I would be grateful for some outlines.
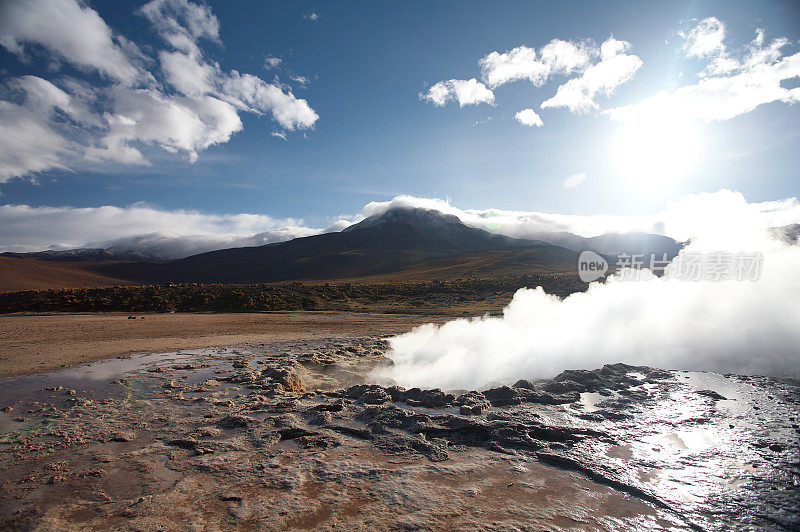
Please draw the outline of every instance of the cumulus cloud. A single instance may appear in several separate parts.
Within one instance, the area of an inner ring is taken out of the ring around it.
[[[557,89],[556,95],[540,104],[542,108],[555,107],[567,107],[570,111],[579,113],[600,108],[594,98],[599,93],[609,96],[621,85],[632,79],[637,70],[642,66],[643,62],[638,56],[625,53],[630,47],[630,43],[617,40],[611,37],[601,45],[601,61],[589,67],[578,77],[569,80]]]
[[[95,71],[116,81],[131,82],[139,75],[139,71],[132,63],[114,39],[112,31],[96,11],[74,0],[10,0],[0,3],[0,45],[12,52],[21,55],[26,53],[25,44],[30,43],[44,47],[54,56],[88,71]]]
[[[438,106],[443,106],[450,101],[457,101],[460,107],[467,105],[476,105],[482,103],[494,104],[494,94],[482,83],[473,78],[468,80],[453,79],[445,81],[441,81],[431,86],[427,93],[419,95],[420,99],[428,100]]]
[[[135,204],[128,207],[109,206],[84,208],[66,207],[34,207],[26,205],[0,205],[0,225],[5,229],[0,245],[0,251],[28,252],[49,249],[95,248],[100,247],[123,251],[138,250],[157,257],[171,259],[223,248],[263,245],[340,229],[341,224],[338,220],[332,223],[332,229],[307,227],[301,219],[279,218],[258,214],[228,214],[218,215],[186,210],[173,211],[160,209],[143,204]]]
[[[498,382],[510,383],[522,378],[550,377],[567,368],[595,368],[607,363],[623,362],[667,368],[765,374],[783,374],[800,372],[800,356],[797,351],[800,334],[795,322],[800,312],[800,248],[769,238],[764,230],[768,218],[757,215],[762,206],[749,205],[740,194],[725,192],[688,197],[672,207],[694,220],[705,219],[705,223],[692,227],[695,240],[678,257],[711,250],[762,253],[758,280],[690,281],[680,279],[674,262],[662,278],[646,274],[633,281],[621,273],[604,283],[592,283],[587,293],[577,293],[561,300],[537,288],[519,290],[501,316],[454,320],[441,326],[426,325],[390,340],[392,366],[375,374],[376,379],[393,381],[403,386],[438,387],[449,389],[475,389]]]
[[[303,14],[303,18],[310,21],[315,22],[319,20],[319,15],[315,12],[309,12],[311,13]]]
[[[515,114],[515,119],[524,125],[529,126],[534,126],[539,127],[543,126],[543,122],[539,115],[531,108],[527,108],[520,111]]]
[[[756,31],[756,37],[745,48],[734,55],[724,46],[725,25],[716,19],[705,19],[687,34],[684,51],[688,56],[704,58],[710,61],[700,74],[697,82],[682,86],[670,91],[661,91],[652,96],[633,104],[610,109],[604,112],[615,121],[644,120],[658,120],[668,116],[670,120],[710,122],[728,120],[752,111],[764,104],[775,102],[794,103],[800,101],[800,88],[785,88],[781,82],[800,77],[800,53],[784,56],[782,50],[789,44],[786,38],[777,38],[767,44],[764,31],[760,29]]]
[[[579,43],[555,39],[542,48],[538,54],[534,48],[522,45],[503,53],[494,51],[479,60],[479,64],[483,78],[490,88],[495,88],[509,82],[527,79],[536,86],[542,86],[552,74],[568,74],[582,69],[589,64],[591,56],[595,53],[588,43]]]
[[[62,136],[51,128],[47,117],[10,102],[0,101],[0,151],[0,182],[4,182],[12,178],[25,176],[31,173],[53,168],[67,168],[61,163],[62,155],[72,150],[70,143]]]
[[[100,141],[101,147],[91,147],[86,150],[86,158],[90,160],[108,159],[130,164],[149,164],[140,150],[133,146],[132,142],[156,145],[169,152],[185,151],[191,162],[197,161],[199,152],[214,144],[227,142],[233,133],[242,129],[242,123],[234,107],[230,104],[210,96],[195,98],[175,96],[166,96],[159,92],[145,89],[133,90],[119,89],[111,92],[114,104],[114,114],[105,114],[107,133]]]
[[[269,69],[273,69],[278,67],[282,63],[282,59],[277,57],[271,56],[266,56],[265,59],[265,68],[269,70]]]
[[[151,58],[123,35],[115,35],[98,13],[77,0],[31,1],[11,0],[0,5],[0,45],[20,55],[41,52],[88,71],[96,71],[111,83],[104,86],[62,77],[59,85],[31,75],[7,80],[2,102],[3,128],[14,128],[15,135],[0,136],[0,182],[54,168],[65,168],[108,161],[126,164],[146,165],[150,163],[143,148],[148,147],[184,154],[191,163],[197,160],[199,153],[213,145],[225,143],[242,128],[241,112],[270,116],[283,130],[310,129],[319,117],[306,100],[294,97],[290,89],[235,70],[225,73],[218,63],[207,59],[202,47],[203,41],[219,44],[219,21],[208,6],[183,0],[152,0],[139,9],[166,45]],[[146,70],[145,65],[158,64],[158,70]]]
[[[494,102],[493,89],[510,82],[528,80],[536,87],[541,87],[554,76],[579,74],[558,87],[557,94],[542,103],[542,108],[553,107],[566,107],[574,112],[585,112],[599,107],[595,100],[597,93],[609,96],[622,84],[630,80],[643,63],[638,56],[627,53],[631,45],[612,36],[599,46],[590,40],[580,42],[554,39],[545,45],[538,51],[532,47],[522,45],[504,52],[493,51],[477,61],[484,84],[474,79],[441,81],[432,86],[421,98],[441,106],[452,100],[458,100],[461,106],[472,103]],[[519,120],[520,114],[531,119],[531,123],[521,122],[527,125],[542,125],[531,108],[514,116]],[[459,83],[468,96],[464,98],[458,96]]]
[[[687,33],[680,34],[685,40],[683,49],[687,56],[701,58],[724,51],[725,47],[723,43],[725,36],[726,28],[724,24],[715,17],[710,17],[701,21]]]
[[[64,159],[78,151],[79,146],[65,137],[59,130],[59,126],[74,123],[90,126],[98,125],[99,121],[84,103],[46,80],[35,76],[23,76],[9,80],[6,86],[15,94],[18,103],[0,100],[0,182],[4,182],[11,178],[25,176],[33,172],[55,167],[65,169]]]
[[[234,70],[223,83],[223,92],[226,98],[240,109],[261,113],[269,112],[275,121],[288,130],[311,128],[319,117],[315,111],[310,107],[305,99],[296,98],[291,92],[285,92],[278,86],[267,83],[255,76],[248,74],[240,74]]]

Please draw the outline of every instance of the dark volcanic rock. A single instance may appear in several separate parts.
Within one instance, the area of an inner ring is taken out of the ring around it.
[[[486,398],[481,392],[472,391],[461,395],[455,400],[455,404],[460,406],[459,411],[461,415],[480,415],[489,407],[489,403]]]
[[[342,392],[342,396],[348,398],[358,400],[366,404],[381,404],[392,401],[393,397],[388,393],[386,389],[378,385],[370,385],[364,384],[362,385],[356,385],[346,389]]]
[[[522,403],[522,396],[517,390],[508,386],[501,386],[501,387],[485,390],[483,394],[492,406],[504,406],[517,405]]]
[[[524,379],[521,379],[517,381],[511,386],[514,388],[522,388],[530,390],[534,390],[536,389],[534,384],[529,381]]]
[[[359,400],[366,404],[371,404],[376,405],[381,404],[392,401],[391,395],[388,395],[384,389],[379,389],[377,390],[371,390],[366,392],[360,396]]]
[[[483,394],[492,406],[507,406],[518,405],[524,403],[532,403],[554,405],[571,403],[577,401],[579,398],[578,394],[573,392],[553,394],[545,392],[540,392],[524,388],[514,388],[507,386],[503,386],[484,391]]]
[[[429,408],[440,408],[452,405],[456,397],[452,394],[443,392],[439,389],[432,389],[424,390],[417,388],[412,388],[403,393],[400,400],[412,406],[421,406]]]
[[[556,380],[548,382],[543,388],[547,392],[558,394],[573,392],[577,392],[579,393],[587,391],[587,386],[571,380],[567,380],[559,381]]]

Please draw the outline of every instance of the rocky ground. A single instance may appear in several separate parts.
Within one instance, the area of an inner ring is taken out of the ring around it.
[[[371,384],[370,370],[387,363],[385,341],[376,337],[299,340],[113,359],[53,373],[4,379],[0,384],[0,529],[330,529],[334,528],[543,530],[562,529],[715,529],[748,528],[797,529],[800,525],[799,383],[794,380],[669,371],[619,364],[592,371],[567,371],[550,380],[491,387],[478,391],[419,390]]]

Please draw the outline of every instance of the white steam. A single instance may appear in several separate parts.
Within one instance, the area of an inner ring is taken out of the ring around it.
[[[748,204],[739,193],[725,192],[688,196],[671,207],[681,231],[691,231],[692,242],[681,254],[717,251],[762,253],[763,257],[758,281],[677,280],[673,262],[661,279],[646,273],[636,281],[613,277],[605,283],[592,283],[586,293],[576,293],[562,300],[545,293],[541,288],[519,290],[500,317],[460,319],[438,326],[427,324],[392,339],[389,355],[395,365],[375,377],[393,380],[400,385],[454,389],[478,388],[494,382],[510,383],[522,378],[550,377],[565,369],[595,368],[607,363],[621,362],[673,369],[687,369],[775,375],[800,372],[800,249],[769,237],[766,228],[782,208],[778,202],[768,215]],[[694,230],[682,221],[694,221]]]

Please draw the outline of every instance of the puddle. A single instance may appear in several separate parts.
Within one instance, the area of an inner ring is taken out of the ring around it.
[[[584,392],[580,394],[580,399],[578,403],[583,411],[587,413],[595,412],[599,410],[598,404],[602,402],[608,398],[598,393],[590,392]]]

